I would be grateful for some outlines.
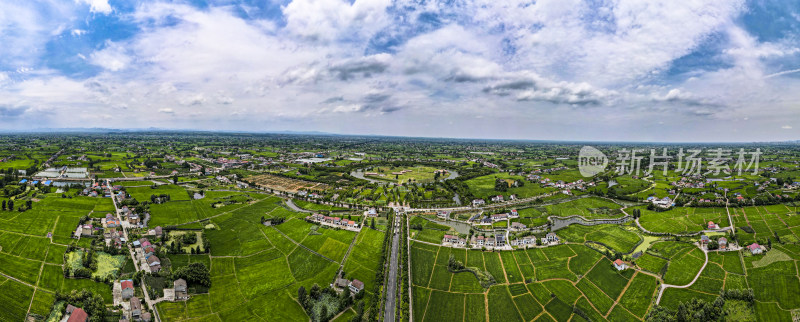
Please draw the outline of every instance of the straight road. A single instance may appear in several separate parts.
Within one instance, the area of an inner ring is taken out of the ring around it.
[[[144,297],[146,303],[153,313],[154,319],[157,322],[161,322],[160,316],[158,312],[154,302],[150,299],[149,292],[148,294],[143,278],[140,284]],[[126,227],[123,225],[121,225],[124,239],[125,238],[128,249],[132,257],[136,271],[140,270],[137,264],[138,261],[135,255],[135,253],[131,245],[132,241],[127,237],[129,236]],[[115,208],[115,215],[121,224],[122,222],[121,211],[117,203],[117,196],[113,192],[111,198],[113,204]],[[106,183],[108,185],[111,183],[107,180]],[[142,267],[141,269],[143,270],[146,268]]]
[[[389,229],[394,230],[394,235],[392,239],[392,248],[390,258],[390,268],[388,278],[388,282],[386,286],[386,304],[384,312],[384,322],[395,322],[395,316],[397,287],[398,265],[399,241],[401,237],[399,233],[400,230],[397,223],[399,222],[399,216],[395,216],[394,224]]]

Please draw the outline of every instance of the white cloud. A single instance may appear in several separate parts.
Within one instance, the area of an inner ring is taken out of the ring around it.
[[[104,49],[93,52],[90,56],[90,62],[95,65],[100,66],[110,71],[118,71],[124,69],[131,63],[132,59],[125,53],[125,49],[119,44],[107,41]]]
[[[786,130],[792,129],[792,126],[786,125],[785,125],[780,128]]]
[[[175,114],[174,110],[171,108],[162,108],[158,110],[160,113],[169,114]]]
[[[71,31],[71,35],[76,36],[80,36],[84,35],[87,31],[86,30],[78,29],[72,29]]]
[[[98,13],[109,14],[113,11],[113,9],[107,0],[76,0],[76,2],[86,4],[90,6],[90,12],[94,13]]]

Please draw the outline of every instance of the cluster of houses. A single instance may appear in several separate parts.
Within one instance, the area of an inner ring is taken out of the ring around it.
[[[146,267],[151,273],[159,272],[161,268],[161,263],[159,258],[154,254],[156,250],[156,246],[151,243],[147,238],[142,238],[133,242],[134,247],[141,251],[141,256],[143,256]]]
[[[454,235],[447,234],[443,236],[442,243],[444,246],[459,247],[465,247],[469,244],[470,247],[475,248],[487,247],[492,248],[500,248],[508,245],[522,247],[533,246],[537,244],[537,237],[532,235],[519,238],[513,239],[508,242],[505,235],[501,234],[497,234],[494,236],[474,236],[468,241],[464,238]],[[546,246],[559,244],[560,240],[556,234],[551,232],[541,238],[541,245]]]
[[[508,220],[511,219],[519,218],[518,210],[514,209],[507,213],[502,213],[482,216],[478,215],[473,216],[469,221],[477,225],[490,225],[495,222]]]
[[[122,206],[121,211],[122,215],[128,223],[132,226],[137,227],[141,227],[142,223],[142,221],[140,215],[134,212],[135,209],[127,207],[128,206]]]
[[[143,308],[141,299],[135,296],[135,290],[132,280],[124,280],[120,282],[121,290],[121,295],[123,300],[128,300],[127,310],[128,314],[125,315],[121,321],[150,321],[152,318],[152,314],[144,309]],[[125,307],[124,303],[122,307]]]
[[[333,286],[342,290],[348,290],[354,295],[360,293],[364,288],[364,283],[358,279],[354,279],[351,281],[344,278],[337,278]]]
[[[94,182],[90,186],[86,188],[81,191],[80,195],[84,196],[93,197],[97,197],[101,196],[111,198],[112,194],[116,194],[124,199],[125,195],[124,191],[121,191],[122,187],[121,185],[115,185],[113,186],[105,184],[105,181],[102,182],[104,183]]]
[[[359,224],[353,220],[349,220],[337,217],[326,216],[318,213],[315,213],[306,217],[306,220],[324,225],[329,226],[351,230],[360,230]]]
[[[536,236],[527,236],[511,240],[510,244],[513,246],[520,246],[525,247],[529,246],[536,245]],[[555,233],[551,232],[545,235],[540,241],[542,246],[557,245],[560,241],[559,237]]]

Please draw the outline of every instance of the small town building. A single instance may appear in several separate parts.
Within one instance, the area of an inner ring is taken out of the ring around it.
[[[723,250],[725,250],[727,247],[727,239],[724,237],[722,237],[718,239],[719,248]]]
[[[120,282],[121,286],[122,293],[121,294],[123,298],[123,299],[127,299],[131,298],[134,294],[135,292],[132,280],[124,280]]]
[[[627,264],[626,264],[620,259],[616,259],[614,262],[614,267],[619,271],[625,270],[627,268]]]
[[[362,281],[355,279],[351,281],[348,286],[351,292],[355,294],[357,294],[360,292],[364,289],[364,285]]]
[[[130,309],[132,318],[139,318],[141,315],[142,311],[142,307],[141,300],[137,297],[132,297],[130,300]]]
[[[751,254],[761,254],[763,251],[762,246],[756,243],[753,243],[747,247]]]
[[[188,290],[187,283],[184,279],[179,279],[174,281],[174,283],[175,299],[180,300],[187,300],[189,297],[187,291]]]

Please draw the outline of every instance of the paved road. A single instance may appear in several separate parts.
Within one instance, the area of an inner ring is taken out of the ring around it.
[[[149,294],[147,291],[144,281],[142,280],[140,284],[144,297],[146,303],[153,313],[154,319],[157,322],[161,322],[160,316],[154,302],[150,298]],[[129,236],[126,227],[123,225],[121,225],[123,234],[126,240],[127,246],[132,258],[136,270],[138,271],[137,262],[134,251],[131,245],[132,241],[127,237]],[[115,208],[115,215],[121,224],[122,222],[121,214],[120,216],[121,211],[117,204],[117,199],[116,195],[112,194],[112,202]],[[107,185],[111,183],[107,181]]]
[[[290,198],[286,200],[286,204],[293,210],[297,212],[308,213],[312,213],[312,211],[304,209],[303,209],[299,207],[293,203],[293,199]]]
[[[390,260],[390,268],[388,276],[388,282],[386,286],[386,304],[384,312],[384,322],[395,322],[395,317],[396,299],[397,289],[398,263],[399,241],[401,237],[399,234],[400,229],[395,224],[388,228],[394,230]],[[400,217],[396,216],[394,221],[397,223]]]
[[[663,284],[660,288],[656,303],[659,304],[662,297],[663,293],[666,288],[687,288],[691,286],[695,283],[702,273],[706,266],[708,262],[708,255],[707,251],[701,248],[705,256],[705,261],[703,265],[697,274],[691,282],[685,285],[680,286],[668,284]],[[686,256],[691,256],[689,255],[683,255]]]

